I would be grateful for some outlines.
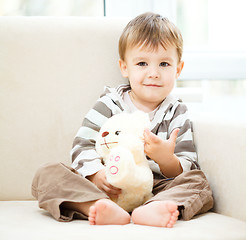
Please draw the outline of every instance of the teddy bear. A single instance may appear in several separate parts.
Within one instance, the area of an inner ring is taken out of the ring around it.
[[[135,113],[129,113],[123,112],[115,115],[108,119],[102,126],[99,132],[96,142],[96,150],[101,157],[105,165],[105,170],[107,181],[112,185],[123,190],[117,199],[111,199],[128,212],[130,212],[135,208],[139,206],[152,197],[153,179],[153,174],[149,166],[148,161],[144,152],[144,136],[143,138],[144,129],[150,127],[150,122],[148,114],[137,110]]]

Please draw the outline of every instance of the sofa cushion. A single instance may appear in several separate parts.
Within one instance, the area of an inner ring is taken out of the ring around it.
[[[220,214],[210,212],[196,217],[189,221],[185,221],[179,220],[172,229],[153,227],[130,224],[122,226],[113,225],[99,226],[91,226],[88,221],[80,220],[76,220],[67,223],[55,221],[46,211],[44,211],[38,208],[38,203],[35,201],[0,201],[0,236],[1,240],[18,239],[33,239],[37,240],[52,239],[84,239],[88,240],[93,239],[105,239],[109,240],[134,239],[144,240],[157,239],[180,239],[199,240],[204,239],[215,240],[219,239],[228,240],[246,239],[246,223],[242,221],[229,217],[224,216]]]

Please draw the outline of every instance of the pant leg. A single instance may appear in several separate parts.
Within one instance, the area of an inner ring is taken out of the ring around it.
[[[181,174],[175,178],[171,180],[164,180],[166,179],[159,180],[155,180],[153,189],[154,197],[145,203],[156,200],[171,200],[175,202],[179,207],[180,212],[181,216],[184,220],[190,220],[194,216],[198,214],[205,213],[213,207],[213,201],[212,192],[208,182],[203,172],[199,170],[190,170],[192,171],[185,172]]]
[[[108,198],[108,196],[100,190],[91,182],[77,173],[77,171],[60,163],[56,163],[43,166],[39,169],[34,177],[32,184],[32,192],[33,196],[37,199],[39,203],[39,207],[44,209],[48,211],[56,220],[63,221],[71,221],[73,218],[86,219],[88,217],[81,213],[60,207],[63,202],[85,202],[92,201],[104,198]]]

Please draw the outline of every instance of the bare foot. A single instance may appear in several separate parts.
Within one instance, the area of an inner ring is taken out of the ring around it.
[[[173,228],[173,226],[177,220],[179,213],[178,209],[177,211],[177,206],[174,202],[170,201],[154,201],[135,209],[132,214],[132,221],[136,224],[152,226]]]
[[[88,218],[91,225],[122,225],[130,223],[130,217],[129,213],[128,213],[117,205],[117,204],[112,201],[108,199],[99,199],[94,205],[90,207],[89,212],[89,218]]]

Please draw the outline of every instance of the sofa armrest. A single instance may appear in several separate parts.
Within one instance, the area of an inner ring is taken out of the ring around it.
[[[198,155],[198,160],[202,170],[204,171],[209,181],[212,188],[215,201],[214,211],[246,221],[246,209],[245,205],[246,193],[246,189],[244,185],[246,182],[246,176],[245,172],[246,168],[246,119],[234,119],[228,120],[228,118],[220,117],[216,117],[211,114],[204,114],[192,119],[194,131],[194,139]]]

